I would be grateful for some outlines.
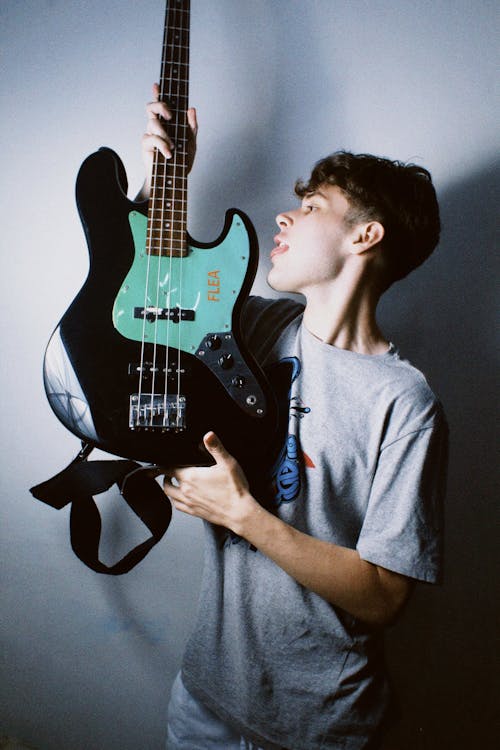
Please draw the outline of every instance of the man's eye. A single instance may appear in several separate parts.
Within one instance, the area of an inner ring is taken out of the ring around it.
[[[304,204],[303,208],[304,208],[305,211],[309,213],[315,210],[317,207],[313,205],[309,204]]]

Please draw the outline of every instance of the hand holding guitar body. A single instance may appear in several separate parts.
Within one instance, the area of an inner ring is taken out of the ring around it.
[[[405,603],[412,589],[412,583],[406,577],[363,560],[356,550],[321,540],[298,530],[263,508],[249,490],[248,482],[238,462],[225,448],[212,431],[204,436],[204,445],[216,463],[212,466],[175,468],[169,470],[165,476],[164,489],[176,509],[182,512],[225,527],[246,540],[304,586],[310,589],[332,604],[373,625],[385,625],[392,622]]]

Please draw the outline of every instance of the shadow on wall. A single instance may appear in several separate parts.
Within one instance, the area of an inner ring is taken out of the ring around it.
[[[390,291],[381,316],[382,326],[398,344],[403,354],[423,370],[445,406],[450,428],[450,458],[446,516],[445,581],[442,587],[419,586],[402,622],[389,635],[389,663],[403,711],[403,720],[386,745],[386,750],[490,749],[494,747],[494,683],[493,670],[498,602],[492,584],[498,563],[498,541],[494,520],[497,508],[493,490],[498,478],[493,452],[496,410],[494,308],[495,271],[499,268],[495,252],[500,163],[475,174],[440,196],[443,229],[441,245],[433,257],[398,288]]]

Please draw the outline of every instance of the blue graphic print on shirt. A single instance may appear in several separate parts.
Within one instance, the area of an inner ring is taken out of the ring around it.
[[[290,502],[296,499],[300,489],[301,467],[300,452],[296,436],[289,432],[282,450],[276,462],[272,472],[272,479],[275,486],[274,498],[277,506],[284,502]],[[288,395],[289,409],[289,419],[302,419],[304,415],[310,412],[310,408],[303,406],[299,396],[292,396],[292,386],[300,373],[301,367],[299,359],[294,356],[280,361],[292,364],[292,370]]]
[[[303,457],[296,436],[289,431],[285,443],[270,473],[269,477],[272,490],[271,504],[278,508],[281,503],[294,501],[299,494]],[[294,419],[301,419],[311,411],[309,407],[304,406],[299,396],[292,396],[292,386],[300,373],[301,365],[298,357],[289,357],[281,360],[271,367],[272,372],[268,372],[271,382],[283,393],[288,384],[288,393],[287,398],[289,417],[289,422]],[[244,540],[240,536],[225,528],[222,546],[237,544]],[[309,458],[309,465],[313,465]],[[286,375],[286,384],[284,380]]]

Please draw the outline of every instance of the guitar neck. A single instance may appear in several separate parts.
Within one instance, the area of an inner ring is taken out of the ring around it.
[[[172,119],[168,121],[168,133],[174,145],[173,157],[167,160],[157,149],[155,153],[152,175],[152,184],[148,215],[148,252],[152,255],[172,257],[181,257],[187,254],[187,180],[188,168],[187,147],[189,131],[186,115],[188,105],[189,67],[190,0],[167,0],[166,7],[159,86],[160,90],[159,99],[167,104],[172,115]]]

